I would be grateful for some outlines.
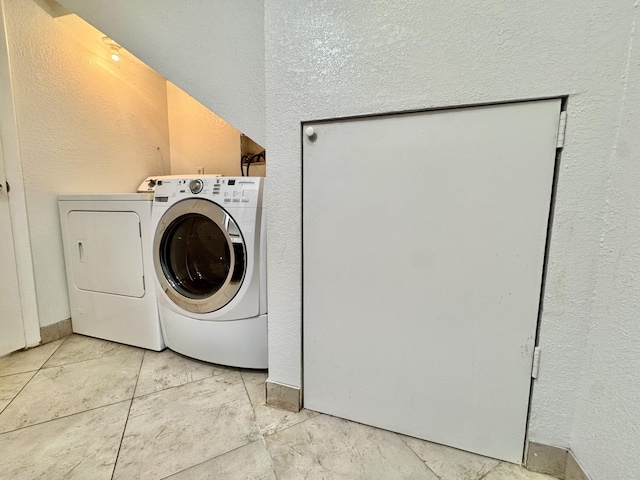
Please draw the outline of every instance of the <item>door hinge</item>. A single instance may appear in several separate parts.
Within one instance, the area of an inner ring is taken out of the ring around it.
[[[534,350],[531,375],[532,378],[537,379],[538,377],[540,361],[540,355],[541,351],[540,347],[535,347]]]
[[[562,111],[560,114],[558,129],[557,141],[556,148],[564,148],[567,119],[567,111]]]

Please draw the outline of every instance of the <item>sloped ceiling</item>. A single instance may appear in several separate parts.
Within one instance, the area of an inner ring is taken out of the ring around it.
[[[60,0],[62,6],[73,12],[113,39],[152,68],[206,106],[229,123],[261,145],[265,145],[264,35],[264,0],[209,0],[205,1],[147,0]]]

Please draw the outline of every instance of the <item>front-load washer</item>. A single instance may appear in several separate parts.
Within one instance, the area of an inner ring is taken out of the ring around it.
[[[213,363],[248,368],[267,368],[266,234],[266,213],[263,203],[264,177],[185,177],[162,179],[157,182],[152,212],[152,225],[155,229],[153,252],[160,320],[165,341],[169,348],[190,357]]]
[[[157,351],[163,350],[165,346],[161,332],[153,274],[151,215],[153,193],[136,193],[134,194],[62,195],[58,197],[67,280],[72,322],[72,330],[76,333]]]

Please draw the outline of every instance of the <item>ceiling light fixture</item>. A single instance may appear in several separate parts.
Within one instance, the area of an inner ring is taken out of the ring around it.
[[[123,48],[110,38],[106,36],[102,38],[103,43],[107,45],[110,49],[110,52],[112,60],[116,62],[119,61],[120,49]]]

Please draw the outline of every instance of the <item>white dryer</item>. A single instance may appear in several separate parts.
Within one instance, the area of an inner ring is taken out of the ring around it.
[[[264,177],[183,177],[159,179],[155,188],[155,198],[152,211],[152,224],[155,230],[153,252],[160,318],[165,342],[169,348],[187,356],[214,363],[249,368],[267,368],[267,329],[265,209],[263,203]]]
[[[158,351],[165,348],[160,327],[153,273],[151,216],[153,193],[136,193],[132,194],[64,195],[58,197],[58,202],[65,256],[65,262],[73,331],[85,335]]]

